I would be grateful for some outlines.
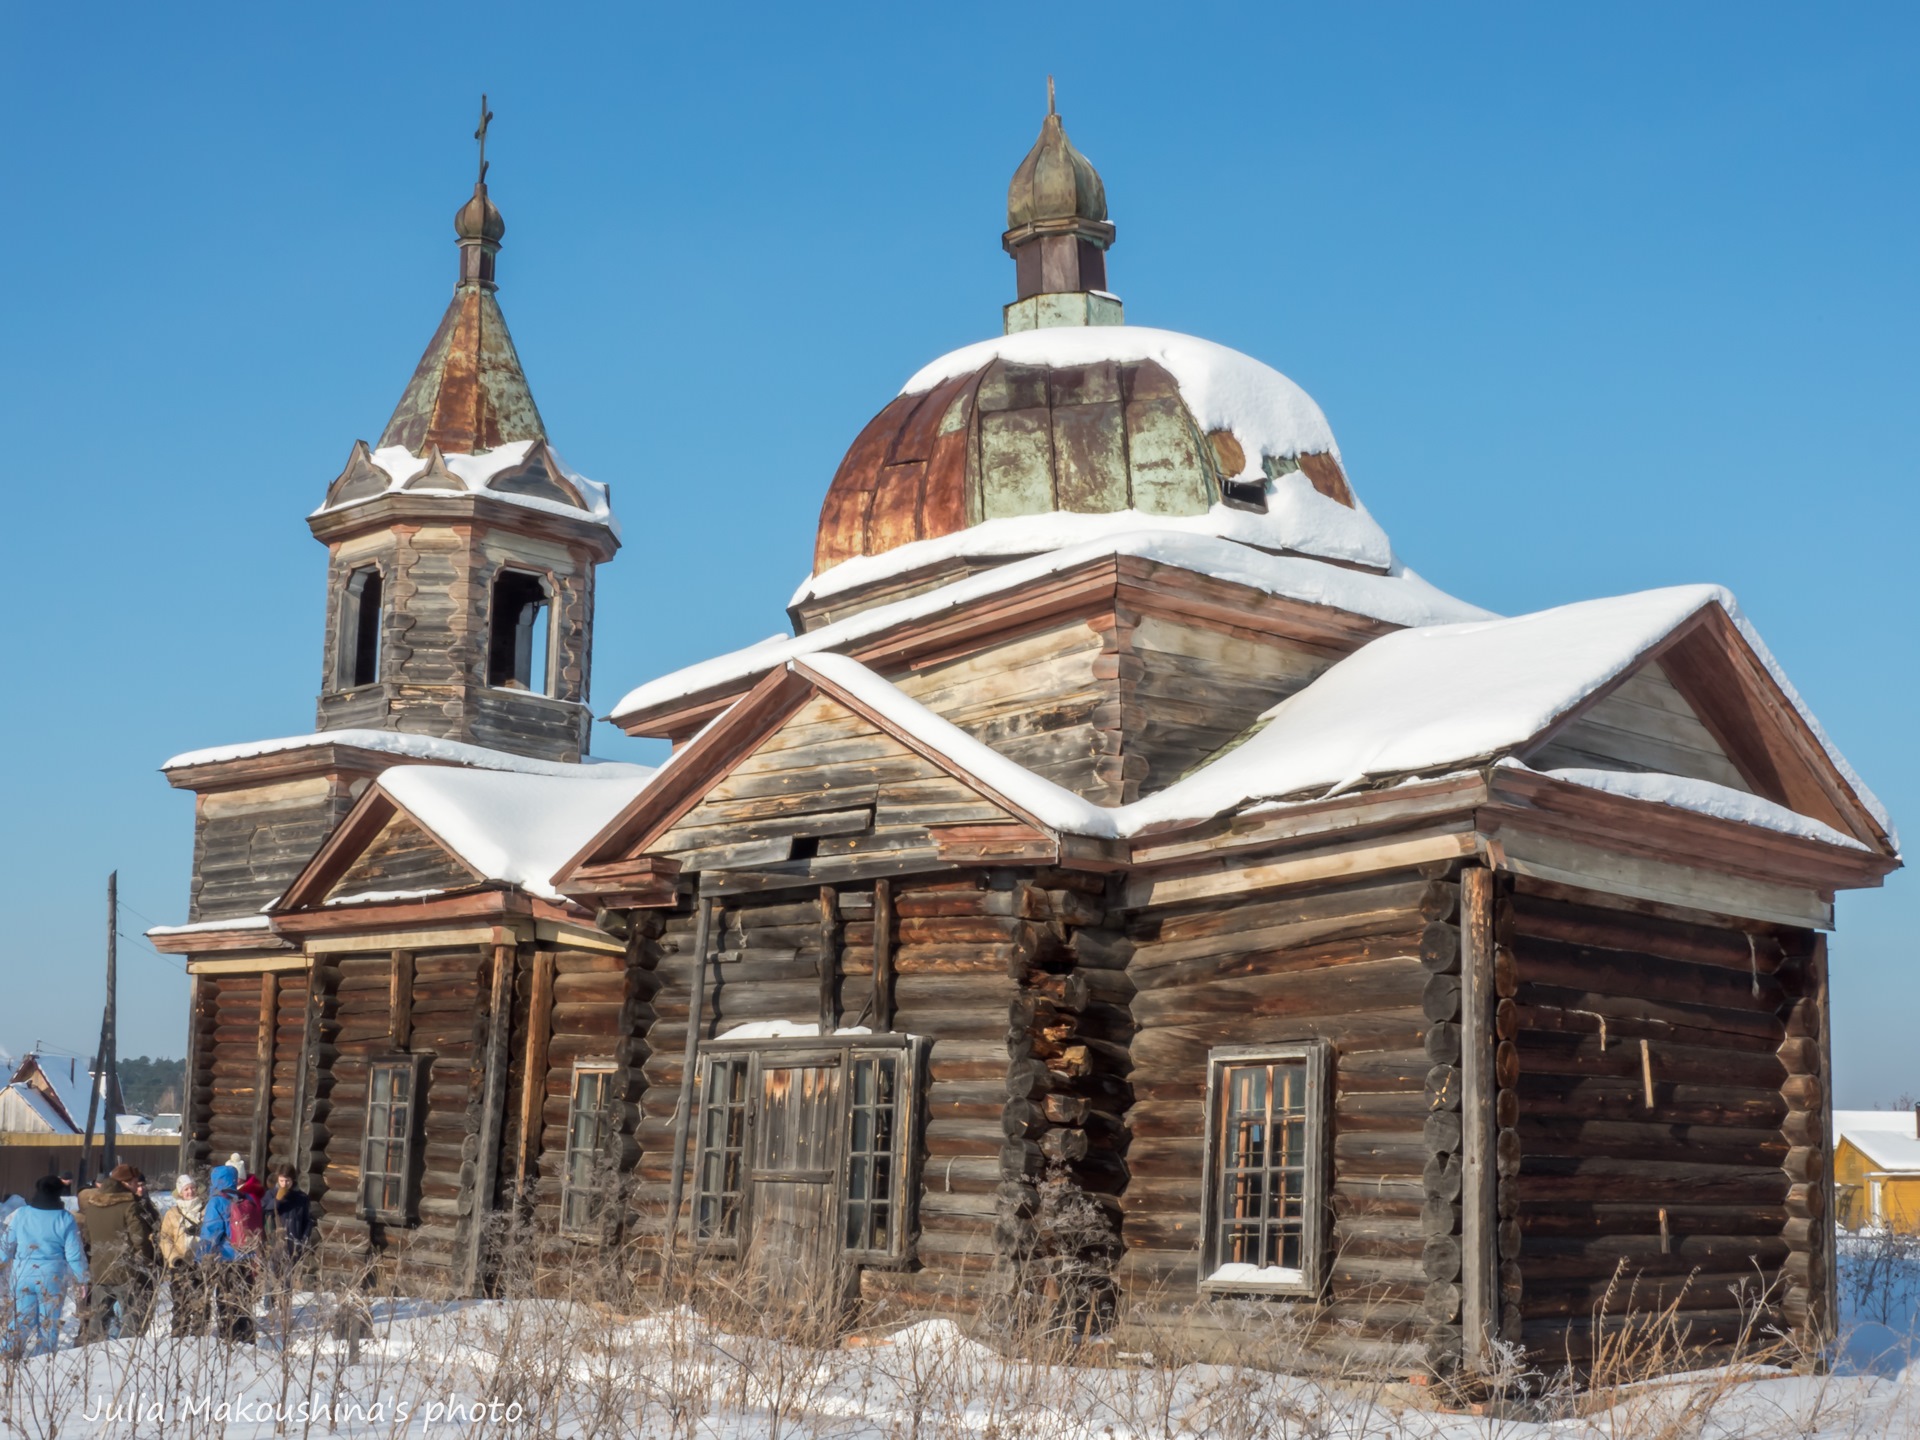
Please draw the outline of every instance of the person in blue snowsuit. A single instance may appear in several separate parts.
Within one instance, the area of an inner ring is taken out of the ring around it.
[[[10,1354],[30,1356],[51,1352],[57,1347],[62,1308],[68,1288],[84,1288],[89,1280],[87,1260],[78,1224],[63,1206],[60,1180],[43,1176],[26,1206],[15,1211],[0,1229],[0,1273],[4,1273],[12,1311],[5,1341]]]
[[[204,1266],[212,1293],[210,1309],[216,1335],[240,1343],[254,1342],[252,1259],[245,1247],[247,1236],[235,1234],[234,1215],[237,1199],[238,1170],[232,1165],[214,1166],[209,1175],[207,1200],[201,1227],[198,1254]]]

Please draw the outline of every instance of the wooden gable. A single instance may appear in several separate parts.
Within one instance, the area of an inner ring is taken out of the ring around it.
[[[472,885],[479,877],[408,814],[397,810],[333,884],[320,903],[361,894],[455,889]]]
[[[376,784],[367,790],[272,908],[275,914],[321,908],[331,901],[372,894],[413,894],[418,892],[467,889],[487,878],[463,861]]]
[[[1047,860],[1057,854],[1059,839],[984,785],[816,676],[789,671],[772,676],[680,756],[664,780],[648,789],[560,874],[562,888],[579,894],[626,888],[643,867],[653,876],[724,871],[726,888],[768,888],[896,874],[964,861]]]
[[[1667,773],[1712,782],[1752,793],[1850,834],[1881,854],[1893,854],[1889,836],[1774,676],[1721,605],[1707,604],[1613,683],[1604,687],[1517,753],[1534,769],[1588,768]]]
[[[1649,659],[1633,669],[1615,688],[1585,708],[1525,758],[1536,769],[1585,768],[1660,772],[1708,781],[1751,793],[1754,789],[1657,659]]]

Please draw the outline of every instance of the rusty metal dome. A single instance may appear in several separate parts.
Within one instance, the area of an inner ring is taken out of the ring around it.
[[[484,241],[497,244],[504,236],[505,227],[502,215],[487,193],[485,183],[476,184],[474,193],[456,213],[455,226],[457,239],[464,241]]]
[[[1133,512],[1156,517],[1205,517],[1224,506],[1264,518],[1272,484],[1297,471],[1317,494],[1353,511],[1354,499],[1319,411],[1290,381],[1243,356],[1183,336],[1166,338],[1228,356],[1260,373],[1312,413],[1301,442],[1265,449],[1247,426],[1203,425],[1169,365],[1154,357],[1149,337],[1166,335],[1131,326],[1074,331],[1082,357],[1062,364],[1060,330],[987,342],[977,364],[946,365],[934,384],[913,383],[865,426],[839,465],[821,510],[813,573],[1004,518],[1061,513],[1091,515]]]

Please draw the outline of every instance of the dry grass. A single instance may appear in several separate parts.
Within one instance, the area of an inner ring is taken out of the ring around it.
[[[751,1275],[684,1263],[662,1289],[652,1237],[609,1233],[601,1246],[562,1250],[524,1224],[503,1222],[494,1236],[501,1303],[427,1302],[399,1295],[382,1272],[333,1257],[258,1296],[259,1344],[169,1340],[164,1312],[148,1335],[0,1367],[0,1431],[31,1440],[97,1432],[129,1437],[454,1435],[488,1432],[617,1440],[838,1440],[1180,1440],[1299,1440],[1575,1436],[1588,1440],[1705,1440],[1709,1437],[1920,1435],[1912,1410],[1888,1410],[1887,1391],[1854,1380],[1768,1379],[1806,1361],[1766,1328],[1758,1290],[1739,1297],[1752,1322],[1733,1348],[1692,1344],[1681,1299],[1656,1313],[1637,1311],[1626,1275],[1598,1309],[1604,1337],[1590,1366],[1530,1366],[1509,1352],[1497,1373],[1454,1386],[1406,1387],[1403,1369],[1328,1358],[1325,1323],[1309,1311],[1253,1305],[1188,1311],[1162,1302],[1116,1311],[1121,1339],[1101,1339],[1032,1305],[1011,1305],[968,1328],[948,1322],[878,1326],[827,1300],[783,1304]],[[255,1409],[241,1416],[217,1406],[249,1398]]]

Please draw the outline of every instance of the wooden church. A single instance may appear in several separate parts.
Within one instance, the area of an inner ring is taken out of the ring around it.
[[[1105,272],[1114,235],[1100,178],[1052,113],[1011,183],[1004,243],[1017,279],[1001,334],[928,364],[857,434],[825,492],[810,575],[791,602],[792,633],[639,685],[611,713],[621,730],[674,743],[659,771],[586,759],[594,571],[619,545],[605,489],[568,470],[549,443],[494,296],[502,223],[482,181],[455,221],[462,263],[453,301],[377,447],[359,444],[307,523],[329,552],[322,686],[314,734],[179,756],[165,774],[197,797],[191,921],[153,936],[190,963],[192,1085],[182,1164],[293,1162],[320,1203],[327,1242],[424,1291],[481,1293],[496,1285],[501,1224],[530,1226],[552,1260],[621,1243],[874,1317],[1050,1311],[1083,1326],[1123,1325],[1142,1311],[1304,1314],[1321,1344],[1387,1369],[1483,1367],[1500,1341],[1558,1363],[1635,1308],[1679,1304],[1698,1342],[1732,1338],[1744,1284],[1770,1320],[1814,1346],[1834,1321],[1826,938],[1837,890],[1875,885],[1899,863],[1891,821],[1821,731],[1729,595],[1710,586],[1655,591],[1503,619],[1442,593],[1405,568],[1355,492],[1319,407],[1267,365],[1201,339],[1126,324]]]

